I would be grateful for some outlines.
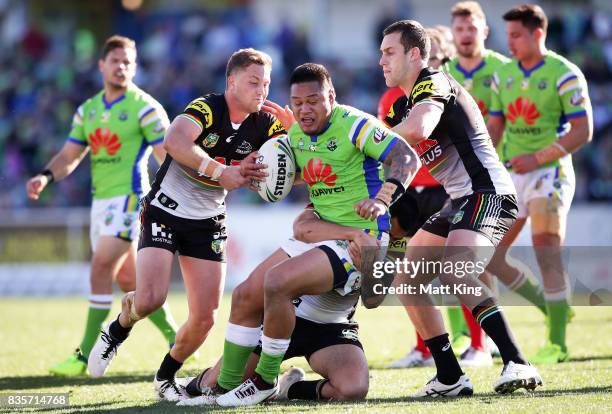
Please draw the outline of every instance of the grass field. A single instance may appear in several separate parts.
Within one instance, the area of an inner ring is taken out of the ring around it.
[[[472,398],[438,400],[427,402],[417,401],[407,397],[434,375],[431,368],[388,370],[383,369],[390,361],[401,356],[414,342],[413,331],[402,308],[386,307],[375,310],[360,309],[357,315],[361,328],[360,333],[370,364],[370,390],[367,401],[354,404],[330,403],[316,405],[301,403],[282,404],[278,403],[244,409],[239,412],[301,412],[315,410],[323,412],[400,412],[431,413],[450,412],[543,413],[576,412],[583,413],[612,413],[612,307],[576,307],[576,316],[569,328],[569,344],[573,360],[564,364],[539,368],[546,385],[532,394],[517,392],[510,396],[498,396],[492,392],[492,383],[501,371],[499,362],[491,368],[468,371],[475,386],[475,394]],[[71,406],[60,409],[28,408],[23,411],[49,411],[66,413],[101,412],[121,413],[136,412],[158,413],[201,412],[201,408],[186,409],[169,403],[156,401],[152,391],[152,377],[166,351],[166,344],[149,322],[139,324],[116,358],[107,377],[96,380],[88,378],[58,378],[47,375],[47,367],[66,357],[79,342],[84,319],[86,302],[82,298],[24,299],[3,297],[0,301],[0,392],[69,392]],[[527,355],[533,354],[541,343],[544,335],[543,319],[535,309],[524,307],[506,307],[517,340]],[[227,299],[223,304],[217,325],[201,350],[201,359],[184,365],[182,375],[198,373],[200,368],[211,365],[220,354],[229,306]],[[186,312],[185,298],[176,292],[169,299],[178,321],[184,320]],[[294,359],[284,364],[306,367],[304,360]],[[0,412],[16,412],[0,406]],[[119,312],[117,302],[112,314]]]

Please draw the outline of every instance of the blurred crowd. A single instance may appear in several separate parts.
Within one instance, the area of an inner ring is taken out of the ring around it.
[[[273,57],[274,65],[270,98],[286,104],[288,73],[298,64],[313,59],[329,66],[332,75],[342,73],[334,79],[339,100],[374,114],[378,98],[385,88],[380,70],[369,62],[361,68],[339,61],[318,60],[316,45],[309,45],[305,28],[292,26],[284,20],[273,28],[258,26],[248,8],[230,8],[219,11],[169,15],[140,13],[137,18],[127,14],[118,17],[110,31],[133,37],[137,41],[139,68],[135,82],[161,102],[172,120],[190,100],[207,91],[223,91],[225,65],[228,55],[238,48],[252,46],[266,51]],[[10,2],[0,0],[0,209],[33,206],[26,198],[24,184],[27,177],[41,170],[53,154],[61,148],[69,130],[73,112],[80,103],[102,87],[97,69],[98,48],[103,40],[87,28],[79,27],[70,16],[55,18],[51,24],[29,22],[25,10],[6,7]],[[612,199],[612,77],[612,16],[585,8],[570,8],[550,16],[548,46],[569,58],[582,69],[588,80],[595,113],[595,140],[575,157],[578,179],[577,200]],[[36,205],[53,206],[86,206],[90,203],[88,160],[70,178],[50,187]],[[256,193],[241,191],[230,198],[256,203]],[[305,201],[305,191],[299,191],[291,196],[293,201]],[[497,39],[500,51],[506,51],[502,39]]]

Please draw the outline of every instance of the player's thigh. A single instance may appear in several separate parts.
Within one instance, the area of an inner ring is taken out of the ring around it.
[[[314,371],[330,381],[333,387],[339,390],[345,397],[364,398],[369,386],[369,374],[367,360],[363,350],[358,346],[351,344],[337,344],[319,350],[312,354],[308,360],[309,364]]]
[[[264,284],[266,272],[275,266],[290,258],[285,251],[281,249],[277,249],[254,269],[249,275],[248,278],[238,285],[234,290],[232,294],[232,307],[236,306],[247,307],[263,311],[264,293]]]
[[[218,261],[200,259],[187,256],[179,256],[179,263],[182,272],[186,290],[190,317],[197,319],[210,319],[219,307],[224,285],[226,267],[226,263]]]
[[[97,239],[96,249],[93,254],[92,261],[92,270],[95,272],[97,268],[101,268],[111,271],[110,276],[116,273],[119,269],[130,249],[131,242],[125,240],[114,236],[106,235],[102,235]]]
[[[330,291],[334,286],[334,270],[332,266],[332,262],[334,253],[330,253],[321,248],[316,247],[296,256],[292,257],[274,266],[266,272],[264,287],[266,294],[272,294],[281,292],[292,297],[297,297],[306,294],[321,294]]]
[[[566,217],[572,202],[575,190],[575,178],[573,168],[568,165],[560,165],[560,166],[544,168],[525,174],[524,182],[525,188],[523,194],[531,224],[532,235],[549,234],[558,235],[562,240],[565,236],[566,222]]]

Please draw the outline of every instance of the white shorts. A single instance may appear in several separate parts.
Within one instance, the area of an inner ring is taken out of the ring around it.
[[[94,199],[92,204],[90,230],[90,243],[94,252],[100,236],[114,236],[132,242],[138,240],[140,228],[139,217],[138,218],[140,207],[139,202],[140,198],[138,194],[130,194],[104,199]]]
[[[334,270],[334,285],[333,289],[342,296],[350,294],[359,291],[361,286],[361,274],[355,267],[348,251],[348,241],[342,240],[330,240],[313,243],[307,243],[290,238],[280,246],[290,257],[294,257],[306,252],[314,248],[321,248],[328,256]],[[381,233],[379,239],[386,250],[389,239],[388,233]]]
[[[575,175],[570,161],[569,167],[564,166],[543,168],[524,174],[519,174],[512,172],[511,176],[517,192],[518,210],[518,218],[525,218],[529,217],[528,203],[532,200],[538,198],[552,198],[559,202],[561,214],[567,215],[575,192]]]

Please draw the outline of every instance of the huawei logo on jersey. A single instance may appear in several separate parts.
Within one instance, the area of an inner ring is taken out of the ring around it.
[[[101,147],[103,147],[106,149],[106,153],[110,156],[114,156],[121,147],[121,144],[117,135],[113,133],[107,128],[103,129],[97,128],[94,133],[89,135],[90,144],[93,154],[97,155]]]
[[[333,173],[331,165],[327,164],[323,164],[322,160],[317,158],[315,159],[310,159],[303,172],[303,177],[306,182],[309,186],[312,186],[318,182],[322,182],[328,186],[332,187],[336,185],[337,175]]]
[[[530,100],[526,97],[518,97],[515,102],[508,105],[508,109],[506,115],[509,121],[513,124],[517,121],[518,118],[522,117],[527,125],[531,125],[539,118],[541,114],[537,110],[535,104],[530,102]]]

